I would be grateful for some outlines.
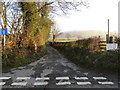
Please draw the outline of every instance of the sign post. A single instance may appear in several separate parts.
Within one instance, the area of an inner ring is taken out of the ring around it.
[[[2,77],[2,38],[0,36],[0,77]],[[0,0],[0,19],[1,19],[3,10],[2,4],[2,0]],[[0,90],[2,89],[2,86],[0,86]],[[1,80],[0,80],[1,83],[3,81]],[[1,20],[0,21],[1,23]]]
[[[5,48],[5,44],[6,40],[5,35],[3,35],[4,37],[4,46]]]
[[[8,29],[7,28],[4,28],[0,29],[0,35],[3,35],[4,37],[4,48],[5,46],[5,41],[6,43],[5,35],[9,34],[8,33]]]

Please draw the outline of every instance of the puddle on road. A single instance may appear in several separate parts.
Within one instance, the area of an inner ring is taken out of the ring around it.
[[[88,76],[88,73],[82,73],[87,76]]]
[[[67,71],[69,70],[64,70],[65,73],[69,72]]]
[[[78,70],[78,67],[75,65],[71,63],[67,63],[69,62],[65,60],[67,59],[61,59],[63,60],[59,61],[63,66],[67,66],[75,71]]]
[[[47,75],[52,73],[53,70],[51,69],[47,69],[43,70],[43,73],[41,73],[41,77],[43,77]]]

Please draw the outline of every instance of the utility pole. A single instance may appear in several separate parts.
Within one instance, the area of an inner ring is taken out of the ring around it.
[[[108,38],[109,36],[109,18],[108,20]]]
[[[6,15],[7,11],[6,12],[7,9],[5,5],[4,9],[5,7],[4,12],[4,25],[5,23],[4,28],[7,28],[7,13]],[[4,48],[5,50],[6,40],[6,35],[3,35],[4,39]]]
[[[109,35],[110,37],[109,32],[109,18],[108,20],[108,31],[106,35],[106,41],[108,44],[110,40]]]
[[[2,77],[2,39],[0,35],[0,77]],[[2,0],[0,0],[0,19],[2,16],[2,11],[3,13],[2,9],[3,11],[2,7],[3,9],[2,4]],[[2,89],[2,86],[0,86],[0,90]],[[1,79],[0,82],[2,81]],[[1,19],[0,21],[1,23]]]

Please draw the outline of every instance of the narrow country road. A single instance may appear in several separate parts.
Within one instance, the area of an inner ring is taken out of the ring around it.
[[[68,60],[55,49],[49,46],[47,48],[47,54],[39,60],[25,66],[12,69],[8,72],[4,72],[0,78],[1,81],[0,84],[4,88],[118,88],[118,83],[117,81],[118,77],[116,72],[116,74],[104,73],[91,70],[79,67]]]

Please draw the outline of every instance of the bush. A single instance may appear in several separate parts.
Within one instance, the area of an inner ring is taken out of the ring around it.
[[[84,40],[80,40],[75,42],[71,42],[71,43],[68,47],[68,45],[63,46],[59,45],[57,46],[56,44],[54,47],[54,43],[52,46],[59,50],[62,53],[70,60],[71,60],[77,64],[80,65],[84,66],[89,67],[100,69],[103,70],[101,69],[105,70],[105,69],[107,70],[118,71],[118,69],[120,70],[118,59],[120,56],[120,50],[112,51],[99,52],[98,47],[95,49],[95,48],[93,49],[94,46],[93,43],[94,40],[92,39],[85,39],[85,42]],[[89,46],[90,45],[92,46]]]
[[[17,48],[7,49],[3,51],[2,56],[2,60],[3,70],[9,69],[14,67],[18,67],[19,66],[24,65],[37,60],[41,58],[39,57],[42,57],[46,52],[45,47],[38,47],[37,52],[34,50],[34,47],[30,48],[26,47],[22,48]]]

